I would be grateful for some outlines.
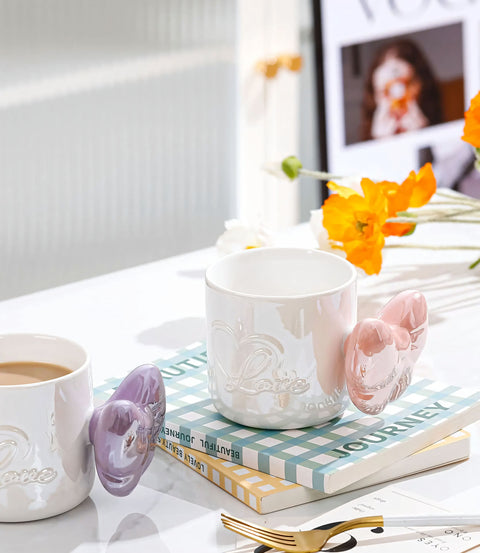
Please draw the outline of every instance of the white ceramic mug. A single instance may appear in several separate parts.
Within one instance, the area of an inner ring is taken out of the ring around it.
[[[229,255],[212,264],[206,271],[206,303],[209,388],[213,402],[218,411],[226,417],[241,424],[255,427],[288,429],[320,424],[342,414],[348,402],[344,373],[343,341],[356,322],[356,270],[349,262],[333,254],[317,250],[293,248],[259,248]]]
[[[0,522],[10,522],[34,520],[55,515],[71,509],[87,498],[93,485],[95,472],[92,450],[88,435],[88,424],[93,408],[90,361],[84,349],[76,343],[60,337],[31,334],[0,335],[0,363],[20,361],[34,361],[60,365],[71,370],[69,374],[55,379],[29,384],[0,386]]]
[[[140,365],[126,376],[109,400],[94,409],[89,356],[80,345],[61,337],[35,334],[0,335],[0,363],[33,362],[59,365],[72,371],[64,376],[29,384],[0,385],[0,522],[30,521],[48,517],[68,511],[86,499],[93,485],[95,465],[101,482],[107,491],[116,496],[128,495],[134,489],[153,458],[156,444],[165,413],[165,391],[161,374],[157,366],[152,364]]]

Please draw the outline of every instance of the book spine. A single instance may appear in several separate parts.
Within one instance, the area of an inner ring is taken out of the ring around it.
[[[165,421],[159,435],[159,440],[162,439],[176,443],[182,446],[188,447],[207,454],[213,455],[232,462],[240,463],[242,458],[241,449],[237,448],[230,442],[223,440],[221,445],[214,439],[208,438],[202,433],[188,429],[182,428]]]
[[[249,489],[217,470],[214,463],[210,460],[208,454],[199,453],[189,448],[185,449],[180,445],[162,438],[157,445],[161,449],[165,451],[173,457],[177,459],[190,468],[231,495],[259,513],[262,513],[262,498],[254,495]]]
[[[164,450],[201,475],[210,480],[212,475],[210,473],[208,464],[201,460],[191,451],[187,452],[183,447],[179,445],[164,439],[161,439],[157,446]]]
[[[324,493],[262,473],[258,471],[199,452],[162,439],[157,446],[234,497],[261,514],[317,500],[326,497]],[[398,461],[386,468],[340,491],[341,493],[389,481],[433,468],[450,464],[468,458],[470,449],[470,434],[463,429],[453,435],[443,439],[403,460]]]

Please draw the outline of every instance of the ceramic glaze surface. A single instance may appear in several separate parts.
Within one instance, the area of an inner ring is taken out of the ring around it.
[[[356,498],[360,503],[367,490],[355,491],[268,514],[260,515],[169,455],[159,450],[134,493],[120,499],[110,496],[97,480],[88,498],[80,506],[58,518],[23,524],[2,524],[1,553],[156,553],[175,552],[216,553],[246,549],[242,538],[223,528],[219,521],[220,513],[225,511],[258,524],[271,527],[311,525],[313,519]],[[92,353],[94,386],[100,386],[111,377],[118,377],[119,367],[134,367],[147,360],[174,355],[177,349],[204,339],[204,267],[217,259],[217,252],[211,248],[74,283],[1,303],[0,332],[23,332],[35,329],[81,338]],[[478,324],[478,276],[466,269],[474,258],[470,250],[435,251],[390,249],[379,276],[358,279],[359,295],[362,299],[362,312],[374,315],[380,306],[401,289],[423,289],[432,319],[426,345],[415,369],[417,375],[465,387],[480,388]],[[457,513],[475,513],[479,512],[480,478],[478,463],[480,455],[480,427],[477,423],[471,426],[471,457],[465,461],[396,481],[394,485],[408,494],[423,496],[429,502],[440,502],[444,508]],[[478,246],[480,242],[480,225],[444,225],[417,225],[417,241],[434,245],[465,243]],[[301,244],[309,243],[311,232],[307,225],[288,231]],[[95,308],[95,324],[92,324],[92,301]],[[145,329],[155,329],[156,333],[145,334]],[[161,308],[152,308],[158,299]]]
[[[92,487],[94,479],[94,449],[98,475],[105,488],[114,495],[125,496],[134,489],[153,458],[155,446],[165,413],[165,390],[159,369],[154,365],[141,365],[129,374],[107,402],[93,411],[90,361],[86,353],[79,345],[60,337],[30,334],[0,335],[0,361],[36,361],[54,363],[70,369],[71,373],[56,379],[29,384],[0,386],[0,522],[30,521],[48,517],[68,511],[86,499]]]
[[[125,378],[110,399],[102,406],[95,410],[90,422],[89,431],[91,441],[94,445],[97,471],[103,485],[112,495],[123,496],[128,495],[136,486],[140,478],[152,461],[159,432],[164,419],[166,407],[164,386],[160,370],[154,365],[146,364],[138,367]]]
[[[397,399],[405,390],[411,382],[413,367],[424,347],[427,335],[427,306],[425,298],[420,292],[407,290],[397,295],[386,304],[376,318],[362,320],[355,327],[345,342],[345,371],[349,393],[354,404],[362,411],[369,414],[379,414],[390,401]]]
[[[90,364],[86,354],[74,343],[59,338],[34,335],[5,335],[0,338],[0,359],[19,360],[43,358],[70,368],[74,372],[59,379],[21,386],[0,386],[1,419],[0,432],[0,521],[7,522],[34,520],[52,516],[66,511],[81,503],[88,495],[94,482],[94,470],[92,449],[89,443],[87,422],[93,409],[91,387]]]
[[[299,428],[324,422],[340,415],[348,403],[343,368],[344,362],[342,346],[345,335],[356,322],[356,285],[354,269],[344,260],[324,252],[284,248],[266,249],[245,256],[254,261],[255,271],[244,271],[242,282],[238,282],[238,262],[242,265],[242,253],[220,261],[215,270],[207,272],[206,300],[208,333],[207,338],[209,387],[213,402],[218,411],[228,418],[245,425],[264,428]],[[268,270],[272,283],[271,289],[282,295],[270,296],[265,294],[269,288],[264,279],[264,268],[274,265],[275,271]],[[302,279],[302,271],[317,271],[317,279],[311,272]],[[316,280],[320,292],[314,293]],[[234,290],[227,287],[230,281]]]

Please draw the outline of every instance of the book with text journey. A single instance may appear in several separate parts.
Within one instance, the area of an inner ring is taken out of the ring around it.
[[[167,400],[167,411],[160,437],[170,441],[328,494],[336,492],[423,448],[436,442],[480,418],[480,392],[426,379],[415,380],[399,399],[392,403],[379,415],[366,415],[352,408],[345,411],[344,415],[324,425],[293,430],[264,430],[242,426],[226,419],[215,410],[207,390],[206,357],[205,344],[199,343],[188,347],[171,359],[161,359],[155,362],[162,372],[165,384]],[[101,400],[109,396],[121,379],[112,378],[96,389],[96,397]]]
[[[231,495],[258,512],[263,514],[321,499],[330,495],[231,462],[166,440],[162,438],[159,447]],[[415,453],[388,466],[373,474],[350,485],[337,493],[342,493],[390,481],[454,463],[468,458],[470,451],[470,435],[466,430],[461,430]]]

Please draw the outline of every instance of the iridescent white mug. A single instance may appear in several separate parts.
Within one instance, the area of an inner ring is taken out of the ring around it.
[[[406,292],[393,299],[376,318],[362,321],[356,325],[357,301],[357,269],[343,258],[320,250],[281,247],[253,249],[231,254],[216,261],[206,270],[206,303],[208,378],[209,390],[215,407],[225,417],[241,424],[260,428],[291,429],[321,424],[342,415],[351,397],[357,407],[366,412],[377,413],[389,402],[397,398],[410,383],[411,369],[424,344],[426,327],[425,299],[417,292]]]
[[[108,401],[94,409],[90,359],[86,351],[78,344],[64,337],[33,334],[0,334],[0,363],[29,361],[59,365],[72,371],[57,378],[28,384],[0,385],[0,522],[14,522],[38,520],[65,512],[78,505],[88,497],[94,481],[95,465],[102,484],[112,495],[123,496],[131,492],[152,460],[159,431],[165,412],[165,396],[162,378],[158,367],[151,365],[141,365],[127,375]]]

